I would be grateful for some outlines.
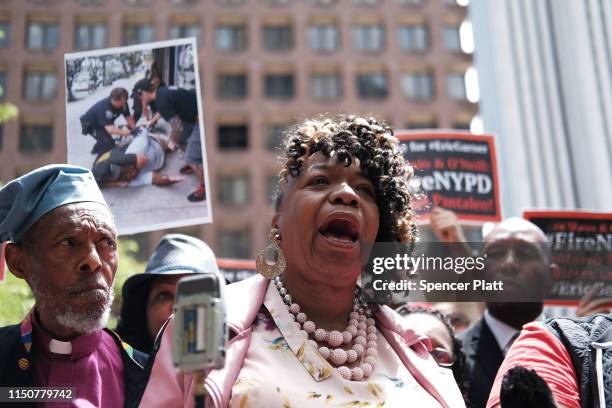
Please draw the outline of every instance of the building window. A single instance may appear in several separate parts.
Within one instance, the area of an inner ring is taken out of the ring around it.
[[[218,200],[220,204],[229,205],[245,205],[249,203],[250,199],[250,188],[249,177],[246,175],[233,175],[229,176],[220,176],[218,186]]]
[[[353,4],[357,6],[372,6],[377,5],[378,1],[379,0],[353,0]]]
[[[56,89],[56,75],[52,72],[30,71],[25,73],[24,90],[24,98],[31,101],[43,101],[52,99],[55,97]]]
[[[233,125],[226,124],[218,125],[218,145],[219,149],[248,149],[248,127],[244,124]]]
[[[264,4],[265,4],[271,7],[281,7],[289,5],[292,1],[293,0],[263,0]]]
[[[155,30],[153,26],[149,24],[129,24],[124,26],[123,37],[123,41],[124,45],[131,45],[152,42],[155,40]]]
[[[266,201],[270,204],[272,204],[274,199],[278,184],[279,180],[279,179],[278,175],[268,175],[266,178]]]
[[[4,100],[6,98],[7,90],[7,76],[6,72],[0,71],[0,101]]]
[[[243,4],[244,4],[245,0],[217,0],[217,3],[223,6],[239,6]]]
[[[321,6],[325,7],[334,5],[336,2],[336,0],[309,0],[309,2],[313,5],[317,6]]]
[[[10,22],[8,21],[0,21],[0,48],[7,48],[10,46],[11,36]]]
[[[458,51],[461,49],[459,29],[459,26],[445,26],[443,29],[443,42],[446,49],[452,51]]]
[[[53,146],[53,128],[49,125],[27,125],[23,124],[21,128],[19,147],[20,152],[27,153],[42,153],[51,151]]]
[[[452,73],[447,75],[447,90],[449,98],[454,99],[452,100],[462,101],[466,100],[466,90],[464,77],[466,76],[462,73]]]
[[[455,121],[453,125],[453,128],[457,130],[465,130],[469,131],[471,128],[471,122],[469,121],[465,121],[457,120],[459,121]]]
[[[406,51],[425,51],[428,47],[428,27],[422,24],[420,25],[416,25],[400,26],[398,29],[399,45],[401,50]]]
[[[400,78],[400,84],[403,92],[406,97],[412,100],[418,100],[425,101],[433,99],[433,77],[431,73],[427,72],[418,72],[404,75]]]
[[[312,50],[322,52],[329,51],[333,51],[339,48],[340,44],[340,35],[337,25],[313,25],[309,27],[307,33],[309,46]]]
[[[75,45],[77,49],[83,50],[105,48],[107,45],[107,26],[103,23],[78,23],[76,27],[75,38]]]
[[[437,128],[437,123],[434,117],[429,118],[423,118],[411,120],[410,119],[406,125],[406,129],[414,130],[421,129],[433,129]]]
[[[35,50],[51,50],[57,48],[59,44],[59,27],[57,23],[29,22],[27,29],[27,48]]]
[[[125,3],[129,5],[139,6],[148,5],[151,3],[151,0],[123,0],[124,2]]]
[[[385,31],[383,25],[373,24],[361,25],[353,27],[352,32],[354,49],[362,51],[380,51],[384,49]]]
[[[265,96],[269,98],[288,99],[294,97],[294,76],[290,73],[285,74],[266,74],[264,78],[264,88]]]
[[[246,34],[246,27],[243,25],[221,25],[216,27],[216,47],[218,50],[232,52],[245,50],[247,41]]]
[[[293,28],[289,25],[276,25],[272,26],[263,26],[263,36],[264,46],[267,50],[280,51],[291,50],[293,47]]]
[[[286,129],[291,125],[287,124],[282,124],[276,123],[266,125],[264,130],[265,136],[266,149],[270,151],[275,151],[281,148],[285,137],[285,133]]]
[[[340,98],[342,94],[341,76],[337,73],[319,73],[311,75],[311,94],[314,100],[336,100]]]
[[[396,0],[398,5],[405,6],[417,6],[422,5],[423,1],[424,0]]]
[[[92,5],[99,5],[103,4],[108,0],[77,0],[80,4],[89,6]]]
[[[175,24],[170,26],[169,31],[169,39],[177,39],[184,38],[195,37],[198,43],[201,42],[201,28],[199,24]]]
[[[216,88],[218,97],[225,99],[232,99],[245,98],[247,95],[248,83],[246,74],[242,73],[220,73],[217,77]]]
[[[245,259],[250,258],[250,252],[251,242],[250,233],[248,229],[241,230],[231,230],[219,231],[218,235],[219,237],[219,246],[218,257]]]
[[[383,99],[387,97],[388,93],[388,89],[387,76],[383,73],[365,73],[356,75],[357,89],[359,97],[365,99]]]

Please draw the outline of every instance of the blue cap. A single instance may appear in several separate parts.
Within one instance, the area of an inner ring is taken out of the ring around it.
[[[46,214],[56,208],[67,204],[79,202],[97,202],[108,207],[98,186],[91,172],[85,168],[63,164],[54,164],[39,168],[10,182],[0,190],[0,242],[9,241],[18,242],[33,224]]]

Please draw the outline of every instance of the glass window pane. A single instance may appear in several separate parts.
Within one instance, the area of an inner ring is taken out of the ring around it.
[[[243,259],[250,257],[250,234],[248,230],[238,230],[234,231],[219,231],[219,256],[222,257]]]
[[[459,27],[449,26],[443,27],[443,38],[444,44],[446,49],[454,51],[460,50],[460,44]]]
[[[339,47],[339,32],[337,27],[332,25],[316,25],[308,28],[308,33],[307,31],[309,45],[311,49],[319,51],[333,51]]]
[[[52,126],[36,125],[22,125],[21,129],[19,145],[19,151],[26,153],[34,153],[47,152],[52,150],[53,141],[52,134]]]
[[[55,95],[56,85],[56,76],[51,73],[45,73],[42,79],[42,83],[41,92],[40,98],[44,100],[52,99]]]
[[[417,26],[405,26],[399,27],[398,32],[400,48],[407,51],[421,51],[426,50],[428,46],[428,42],[427,27],[422,25]]]
[[[292,28],[289,26],[269,26],[263,28],[264,42],[264,47],[269,50],[290,50],[293,46],[293,41]]]
[[[240,175],[242,176],[219,176],[219,185],[218,198],[220,203],[228,205],[243,205],[248,204],[250,196],[249,180],[248,176]]]
[[[11,36],[11,29],[10,22],[6,21],[2,21],[4,22],[0,22],[0,31],[2,34],[0,37],[0,48],[6,48],[10,46]]]
[[[97,49],[106,47],[107,30],[105,24],[96,24],[93,29],[93,37],[91,47]]]
[[[140,26],[138,35],[139,37],[139,42],[142,43],[151,42],[155,40],[155,35],[153,26],[145,25],[144,26]]]
[[[30,23],[28,26],[28,31],[27,42],[28,48],[33,49],[42,49],[43,45],[43,28],[41,24],[35,23]]]
[[[221,149],[246,149],[248,146],[248,127],[245,125],[220,125],[218,128],[218,147]]]
[[[58,47],[59,43],[59,26],[56,24],[50,24],[46,26],[45,39],[45,49],[54,49]]]
[[[294,95],[294,80],[292,74],[266,74],[264,80],[265,96],[271,98],[279,98],[283,99],[292,98]]]
[[[39,93],[41,86],[41,75],[37,73],[27,73],[26,76],[25,86],[24,93],[24,97],[29,100],[35,100],[39,98]]]
[[[82,24],[78,24],[76,28],[75,41],[75,45],[77,49],[90,49],[90,34],[89,25]]]
[[[433,76],[429,73],[414,73],[405,75],[400,78],[400,85],[405,96],[414,100],[430,100],[433,96]]]
[[[265,127],[266,147],[268,150],[273,151],[280,149],[282,144],[285,137],[284,133],[287,128],[290,124],[270,124]]]
[[[371,74],[361,74],[357,76],[357,84],[358,94],[361,98],[368,99],[382,99],[387,97],[388,92],[386,75],[382,73],[375,73]]]
[[[219,74],[217,78],[217,96],[221,98],[242,98],[246,97],[247,93],[247,79],[246,75],[242,74]]]
[[[383,27],[376,25],[364,25],[353,28],[353,43],[355,49],[365,51],[378,51],[384,49],[384,31]]]
[[[277,188],[279,179],[277,175],[270,175],[266,177],[266,198],[268,203],[272,204]]]
[[[1,100],[5,99],[8,91],[7,86],[7,77],[6,72],[0,72],[0,100]]]
[[[311,77],[312,95],[313,98],[319,100],[333,100],[338,99],[341,95],[341,85],[340,76],[336,74],[316,74]]]
[[[220,26],[216,28],[216,45],[217,49],[225,51],[238,51],[243,50],[246,46],[246,31],[244,26]]]
[[[464,75],[459,73],[448,74],[447,81],[447,87],[448,95],[451,99],[456,100],[466,100],[466,91],[465,86]]]

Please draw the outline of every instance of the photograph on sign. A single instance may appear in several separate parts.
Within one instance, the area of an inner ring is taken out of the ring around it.
[[[594,298],[612,298],[612,213],[581,211],[532,210],[524,212],[523,217],[541,228],[547,237],[551,253],[551,262],[558,266],[558,270],[551,277],[551,287],[547,301],[552,304],[575,304],[591,291]]]
[[[212,222],[204,133],[203,112],[196,43],[194,38],[67,54],[65,64],[67,137],[67,155],[69,163],[91,169],[114,215],[119,233],[126,234]]]
[[[397,131],[396,135],[400,141],[400,145],[404,156],[414,168],[418,185],[416,189],[422,193],[421,198],[412,205],[422,221],[427,221],[433,208],[440,207],[456,212],[458,220],[472,222],[495,222],[501,220],[500,196],[494,139],[491,135],[476,135],[465,132],[405,131]]]

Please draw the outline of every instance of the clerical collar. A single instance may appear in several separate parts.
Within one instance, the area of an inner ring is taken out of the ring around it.
[[[61,358],[63,356],[73,359],[82,357],[92,353],[98,346],[101,340],[102,330],[98,330],[94,332],[80,335],[70,341],[62,341],[52,338],[40,323],[37,313],[33,313],[32,323],[33,327],[33,338],[36,350],[43,353],[49,357]]]

